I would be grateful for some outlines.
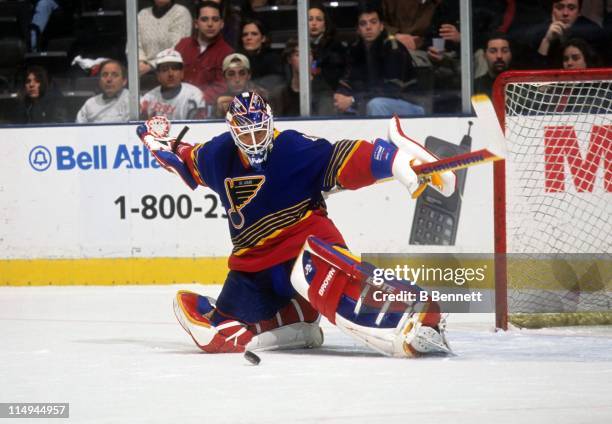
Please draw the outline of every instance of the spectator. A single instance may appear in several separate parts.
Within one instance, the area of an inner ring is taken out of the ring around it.
[[[297,40],[291,38],[287,43],[283,53],[283,59],[289,65],[290,71],[290,79],[281,93],[279,114],[283,116],[300,116],[300,110],[299,62],[300,60]],[[311,94],[311,113],[313,116],[322,115],[334,115],[333,100],[333,91],[321,75],[312,72],[314,67],[310,66]]]
[[[514,7],[513,13],[508,13],[510,21],[506,32],[513,38],[520,35],[530,28],[540,24],[550,17],[550,6],[551,0],[511,0]],[[514,42],[512,47],[515,47]]]
[[[600,66],[600,62],[595,51],[583,40],[575,38],[566,42],[561,46],[562,56],[561,55],[563,69],[582,69],[596,67]]]
[[[608,54],[609,44],[601,27],[585,17],[581,16],[580,9],[583,0],[553,0],[551,20],[538,26],[525,37],[532,57],[528,64],[535,65],[542,67],[549,66],[560,53],[560,45],[566,40],[573,38],[580,38],[584,40],[601,54]]]
[[[474,84],[474,93],[479,94],[486,94],[491,98],[493,85],[498,75],[509,69],[512,59],[512,53],[510,43],[508,39],[504,34],[496,33],[489,37],[485,46],[485,55],[488,71],[483,75],[475,79]]]
[[[359,39],[349,47],[348,58],[348,70],[346,76],[342,79],[334,96],[334,105],[341,114],[355,110],[364,111],[370,116],[388,116],[396,113],[402,115],[424,115],[424,108],[408,101],[411,96],[408,90],[414,81],[414,71],[411,58],[407,49],[393,37],[388,36],[380,19],[381,14],[375,7],[367,6],[360,11],[358,19],[358,31]]]
[[[182,82],[184,74],[183,69],[183,60],[179,52],[173,49],[167,49],[157,54],[155,59],[157,79],[160,85],[146,93],[141,100],[141,119],[148,119],[154,116],[162,115],[171,120],[182,120],[207,117],[206,105],[201,90],[191,84]]]
[[[50,87],[47,73],[45,69],[39,66],[30,66],[25,73],[26,77],[23,90],[20,94],[19,102],[17,108],[17,123],[26,124],[52,123],[65,122],[65,115],[64,111],[61,107],[61,95],[58,90]]]
[[[473,25],[472,32],[472,45],[474,50],[481,48],[485,43],[488,36],[494,32],[500,32],[510,24],[504,22],[507,5],[505,0],[472,0],[473,9],[472,18]],[[431,19],[431,25],[425,36],[426,38],[422,46],[431,46],[433,38],[441,38],[445,40],[446,50],[458,51],[461,39],[460,24],[459,19],[460,9],[458,1],[443,0],[439,0],[436,8]]]
[[[268,96],[267,91],[261,87],[258,86],[251,81],[250,63],[247,57],[239,53],[233,53],[225,58],[223,62],[223,74],[228,90],[217,98],[215,110],[215,116],[219,118],[224,118],[227,111],[232,100],[236,95],[246,91],[254,91],[261,95],[265,100]]]
[[[455,103],[460,104],[459,88],[461,83],[460,43],[461,35],[459,29],[459,3],[441,0],[437,6],[432,19],[432,24],[423,45],[427,47],[427,56],[432,65],[432,71],[436,96],[434,100],[434,109],[438,112],[446,113],[455,111]],[[442,44],[434,47],[433,39],[437,39]]]
[[[452,84],[443,83],[446,86],[454,85],[455,81],[460,79],[460,64],[459,60],[461,36],[459,18],[460,10],[459,1],[439,0],[433,14],[429,31],[427,31],[422,46],[427,52],[427,57],[437,69],[443,81],[451,77]],[[476,77],[483,75],[488,71],[482,47],[486,42],[488,36],[494,32],[505,32],[510,24],[514,4],[512,0],[472,0],[472,45],[474,52],[473,72]],[[444,46],[444,50],[433,49],[433,39],[440,39]],[[419,59],[421,59],[420,51],[410,52]]]
[[[138,14],[138,38],[139,60],[139,74],[141,75],[154,70],[155,66],[153,60],[159,52],[168,48],[174,47],[179,40],[190,35],[192,28],[192,18],[188,9],[182,5],[175,4],[175,0],[154,0],[153,6],[141,10]]]
[[[234,11],[233,9],[232,0],[212,0],[220,5],[221,14],[224,24],[222,32],[224,40],[235,50],[239,44],[241,25],[241,14]]]
[[[248,18],[242,23],[241,38],[239,52],[248,57],[251,65],[251,69],[252,79],[259,84],[270,90],[282,82],[282,65],[280,56],[269,48],[270,42],[265,28],[261,21],[253,18]]]
[[[383,21],[388,32],[396,37],[407,49],[414,50],[420,48],[423,44],[423,37],[431,26],[432,18],[437,7],[444,0],[382,0]]]
[[[440,0],[432,18],[432,25],[424,43],[427,48],[427,56],[431,64],[434,89],[433,104],[433,112],[446,114],[459,113],[461,109],[461,72],[460,49],[461,35],[459,17],[459,1]],[[473,69],[475,77],[485,76],[488,72],[488,66],[482,46],[486,45],[489,35],[507,29],[510,24],[504,20],[512,17],[507,8],[512,9],[504,0],[473,0],[472,32],[473,60]],[[434,47],[433,41],[437,38],[441,46]]]
[[[33,52],[39,52],[43,47],[41,41],[43,33],[44,33],[51,18],[52,13],[58,9],[63,11],[67,17],[71,18],[74,10],[74,1],[70,0],[33,0],[33,9],[32,18],[30,26],[30,50]]]
[[[182,56],[184,63],[184,80],[196,86],[203,92],[207,104],[213,105],[218,96],[226,90],[222,69],[222,63],[224,58],[233,52],[232,48],[225,41],[221,33],[224,25],[219,4],[212,1],[204,1],[198,4],[195,13],[196,17],[195,24],[196,32],[193,36],[184,38],[176,45],[176,49]]]
[[[321,73],[322,77],[332,89],[336,89],[340,78],[342,77],[345,71],[346,62],[345,58],[346,52],[346,46],[335,38],[335,28],[327,12],[321,3],[311,2],[308,12],[308,25],[313,63],[315,73]]]
[[[125,67],[119,62],[115,60],[107,60],[101,64],[99,75],[99,86],[102,93],[88,99],[77,114],[76,123],[127,122],[129,119],[129,111],[128,90],[125,88],[127,84],[127,72]]]

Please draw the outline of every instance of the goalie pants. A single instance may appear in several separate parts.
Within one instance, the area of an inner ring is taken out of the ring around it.
[[[290,283],[290,274],[294,259],[258,272],[251,273],[231,270],[228,275],[216,303],[216,312],[213,318],[213,324],[217,325],[221,321],[231,318],[247,324],[253,324],[274,317],[276,313],[288,304],[297,294]]]

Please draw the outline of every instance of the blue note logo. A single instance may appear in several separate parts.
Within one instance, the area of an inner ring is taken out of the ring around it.
[[[226,178],[224,182],[228,200],[231,206],[227,211],[232,226],[236,229],[240,229],[244,226],[245,218],[241,211],[241,209],[248,205],[257,194],[261,188],[265,181],[265,176],[257,176]]]
[[[29,158],[29,162],[32,168],[36,171],[41,172],[47,170],[51,165],[52,161],[52,157],[50,151],[45,147],[40,145],[35,147],[30,151]]]

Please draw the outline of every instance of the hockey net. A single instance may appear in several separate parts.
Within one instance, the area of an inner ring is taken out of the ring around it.
[[[494,89],[493,101],[507,140],[507,160],[495,164],[496,252],[498,256],[496,296],[497,326],[506,329],[508,321],[522,327],[537,327],[585,324],[612,324],[612,284],[611,280],[612,213],[612,69],[597,70],[508,72],[498,77]]]

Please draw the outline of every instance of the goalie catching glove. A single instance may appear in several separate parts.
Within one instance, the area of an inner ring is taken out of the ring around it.
[[[169,137],[170,127],[170,122],[164,116],[155,116],[137,127],[137,134],[143,143],[163,168],[180,176],[183,180],[191,189],[195,189],[198,185],[184,162],[175,152],[178,143],[176,139]]]

